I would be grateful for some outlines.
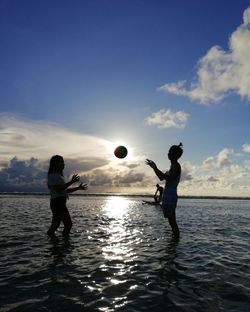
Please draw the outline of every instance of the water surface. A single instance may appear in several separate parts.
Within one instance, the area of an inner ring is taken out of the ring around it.
[[[250,217],[250,200],[232,200],[180,199],[177,214],[182,238],[177,242],[172,239],[170,229],[162,214],[160,207],[142,205],[142,198],[126,197],[71,197],[68,203],[74,226],[69,239],[63,239],[60,228],[55,238],[51,239],[45,234],[50,223],[51,215],[49,208],[49,198],[45,196],[18,196],[2,195],[0,199],[1,222],[0,229],[0,311],[165,311],[226,311],[249,311],[250,301],[250,252],[249,232]]]

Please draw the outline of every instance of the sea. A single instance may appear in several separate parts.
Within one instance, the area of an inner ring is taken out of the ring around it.
[[[73,222],[72,232],[68,238],[63,238],[61,225],[53,239],[45,235],[51,221],[51,214],[48,195],[28,194],[1,194],[0,202],[0,312],[25,312],[123,311],[206,312],[206,311],[245,312],[250,311],[250,199],[200,198],[179,198],[177,210],[177,218],[181,235],[179,240],[173,240],[168,222],[163,216],[160,206],[143,204],[143,199],[150,200],[142,196],[114,195],[71,196],[67,203]]]

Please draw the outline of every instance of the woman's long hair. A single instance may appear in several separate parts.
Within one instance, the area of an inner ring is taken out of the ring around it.
[[[51,157],[48,171],[48,175],[52,173],[57,173],[61,175],[62,177],[63,175],[63,171],[58,165],[59,162],[64,161],[63,157],[59,155],[55,155]]]

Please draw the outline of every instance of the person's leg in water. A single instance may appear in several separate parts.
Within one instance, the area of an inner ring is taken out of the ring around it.
[[[180,235],[179,229],[176,221],[176,216],[175,212],[170,215],[168,215],[168,220],[171,227],[172,228],[173,236],[178,239]]]
[[[48,231],[47,230],[47,234],[50,236],[53,236],[55,232],[58,228],[60,226],[61,220],[61,216],[57,214],[53,213],[51,226],[50,227]]]
[[[72,223],[70,215],[68,209],[64,211],[61,217],[61,219],[64,225],[63,235],[66,236],[68,236],[72,227]]]

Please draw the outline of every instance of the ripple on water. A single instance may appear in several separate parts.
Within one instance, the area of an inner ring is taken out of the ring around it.
[[[3,217],[0,228],[2,234],[0,240],[0,300],[2,304],[1,312],[14,311],[156,311],[238,311],[247,311],[250,297],[249,242],[249,202],[239,203],[233,201],[181,200],[177,213],[182,235],[178,242],[171,239],[170,230],[160,210],[156,207],[141,205],[141,199],[132,198],[92,197],[72,197],[69,202],[74,228],[69,239],[64,239],[60,233],[53,239],[47,238],[45,233],[50,220],[47,197],[21,196],[17,197],[1,198],[1,212]]]

